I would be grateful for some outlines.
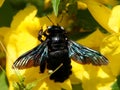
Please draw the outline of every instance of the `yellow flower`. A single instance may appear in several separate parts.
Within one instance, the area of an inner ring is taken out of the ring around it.
[[[110,61],[110,62],[109,66],[113,74],[114,75],[116,76],[120,74],[120,65],[119,61],[120,55],[120,12],[119,14],[120,5],[116,5],[118,6],[115,6],[112,10],[111,16],[110,16],[108,24],[111,29],[113,33],[112,33],[104,39],[104,40],[101,47],[101,52],[105,54],[108,58]],[[111,31],[109,30],[108,30],[109,32]]]
[[[120,16],[119,12],[120,6],[118,5],[113,8],[112,11],[107,7],[102,3],[104,3],[106,2],[102,2],[97,0],[85,0],[85,1],[87,5],[88,9],[97,22],[106,29],[109,33],[103,40],[101,39],[97,40],[99,41],[99,40],[101,41],[101,45],[99,46],[100,48],[101,53],[106,56],[109,60],[110,61],[109,65],[105,67],[101,67],[101,70],[102,68],[103,72],[98,72],[100,71],[96,72],[100,75],[99,76],[101,79],[94,77],[94,75],[96,71],[95,70],[91,76],[88,76],[92,79],[87,79],[86,83],[89,83],[82,87],[86,88],[84,89],[86,90],[90,90],[88,89],[92,88],[92,90],[110,90],[112,89],[112,85],[116,82],[116,76],[120,74],[119,71],[120,73],[120,65],[119,63],[120,53],[119,49],[120,45],[120,38],[119,40],[120,34],[119,32],[120,28]],[[93,80],[97,82],[97,83],[92,82]],[[93,38],[93,39],[99,36],[97,33],[98,36],[94,37]],[[86,39],[85,45],[88,41]],[[94,87],[93,88],[93,83],[96,86]],[[96,40],[94,44],[96,44]],[[111,0],[106,1],[108,2]],[[85,39],[82,41],[83,42]],[[89,68],[91,69],[90,66]],[[93,78],[92,76],[93,74]],[[103,76],[105,75],[105,77]],[[101,85],[100,83],[101,81]],[[104,80],[103,78],[104,77]],[[84,81],[83,82],[84,84]]]
[[[111,86],[115,81],[116,80],[108,66],[101,66],[85,65],[76,65],[76,63],[72,64],[74,67],[73,66],[74,71],[73,69],[74,72],[72,73],[76,74],[77,78],[81,78],[80,79],[82,83],[82,86],[84,90],[111,90]],[[99,51],[99,48],[103,41],[102,41],[106,36],[106,35],[102,33],[97,29],[97,30],[85,38],[77,41],[78,42],[83,45],[87,46],[96,50]],[[81,73],[79,72],[80,70],[81,72]]]
[[[25,9],[25,10],[19,12],[14,18],[10,28],[1,28],[1,30],[0,35],[1,33],[4,37],[4,43],[6,47],[7,51],[7,57],[6,70],[8,79],[10,83],[10,90],[12,90],[13,86],[12,88],[13,80],[14,82],[16,78],[17,80],[17,74],[16,76],[15,70],[12,69],[12,65],[13,63],[17,58],[19,56],[23,53],[31,48],[33,48],[38,42],[35,36],[36,36],[38,31],[40,27],[39,19],[35,17],[37,11],[35,7],[31,6],[30,6]],[[21,75],[24,74],[25,70],[20,71]],[[34,33],[33,34],[33,29],[34,31],[35,32],[36,30],[36,33]],[[29,34],[28,32],[27,30],[29,30]],[[23,12],[24,11],[24,14]],[[29,38],[30,37],[32,38]]]
[[[115,32],[113,33],[119,33],[120,31],[120,12],[117,11],[120,9],[120,5],[116,5],[118,6],[115,6],[112,10],[111,16],[110,16],[108,24],[110,28]]]
[[[111,9],[106,6],[103,4],[95,0],[85,0],[86,3],[89,11],[96,21],[107,30],[111,30],[109,31],[112,32],[111,28],[109,27],[108,26],[109,17],[111,13]]]
[[[118,33],[120,29],[120,16],[119,12],[120,6],[118,6],[114,7],[112,11],[102,3],[106,3],[104,2],[101,3],[101,2],[97,0],[85,0],[85,2],[87,5],[87,7],[90,12],[97,22],[107,30],[112,35],[108,34],[104,35],[98,31],[98,30],[94,32],[94,33],[83,39],[77,41],[80,42],[82,44],[95,49],[98,50],[99,47],[101,52],[101,53],[107,57],[110,62],[109,65],[100,67],[96,67],[89,65],[82,66],[83,70],[84,69],[82,73],[86,74],[84,76],[83,74],[82,80],[82,85],[84,89],[85,90],[112,90],[112,86],[116,81],[116,76],[120,74],[120,65],[118,59],[119,61],[120,55],[119,56],[120,52],[119,50],[120,44],[119,42],[120,42],[119,36],[120,38],[120,33]]]

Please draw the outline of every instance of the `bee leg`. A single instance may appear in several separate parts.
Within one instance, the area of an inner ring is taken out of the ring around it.
[[[44,73],[46,66],[46,62],[47,61],[43,60],[40,65],[40,73]]]

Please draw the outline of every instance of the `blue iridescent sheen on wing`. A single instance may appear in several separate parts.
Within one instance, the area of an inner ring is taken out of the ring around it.
[[[13,67],[14,68],[22,69],[27,68],[34,66],[39,66],[42,60],[44,60],[45,56],[46,58],[48,54],[48,49],[46,41],[41,44],[37,46],[31,50],[27,52],[21,56],[14,62]]]
[[[96,51],[86,47],[78,44],[71,40],[69,41],[68,42],[69,53],[69,57],[70,57],[75,61],[82,64],[88,64],[92,63],[94,65],[104,65],[108,64],[108,61],[106,57],[105,57],[100,53]]]

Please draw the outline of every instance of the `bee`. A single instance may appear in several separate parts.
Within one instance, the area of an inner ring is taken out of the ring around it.
[[[67,37],[67,33],[64,28],[58,25],[51,25],[53,26],[49,26],[43,33],[43,30],[40,30],[38,36],[38,40],[42,43],[32,49],[21,56],[14,62],[13,66],[14,68],[23,69],[28,68],[34,66],[34,67],[39,66],[40,66],[40,72],[43,73],[44,73],[45,69],[51,70],[53,71],[61,64],[63,65],[55,72],[51,75],[50,74],[50,79],[55,81],[56,82],[63,82],[67,79],[68,79],[71,74],[72,74],[71,67],[72,69],[71,63],[71,59],[78,63],[83,64],[90,64],[90,63],[97,66],[103,65],[107,65],[109,61],[108,60],[108,59],[99,52],[91,49],[87,47],[81,45],[71,40]],[[44,41],[42,38],[42,36],[45,36],[46,38]]]

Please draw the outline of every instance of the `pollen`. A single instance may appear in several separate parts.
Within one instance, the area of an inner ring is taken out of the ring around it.
[[[43,40],[43,42],[46,38],[43,34],[41,38]]]

